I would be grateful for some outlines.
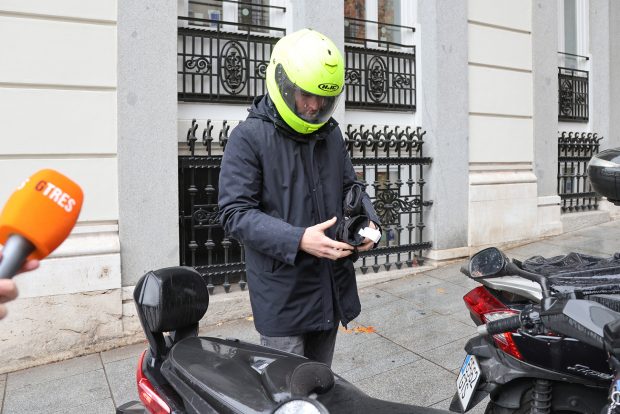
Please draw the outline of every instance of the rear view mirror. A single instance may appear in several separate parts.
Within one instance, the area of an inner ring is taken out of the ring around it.
[[[502,276],[506,265],[507,260],[503,253],[498,249],[494,247],[490,247],[477,253],[470,259],[468,268],[470,276],[475,279],[478,278],[484,278]]]

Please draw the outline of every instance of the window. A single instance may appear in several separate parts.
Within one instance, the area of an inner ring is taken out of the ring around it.
[[[589,53],[588,19],[589,19],[588,0],[561,0],[558,4],[558,41],[559,61],[558,66],[573,69],[584,70],[588,69],[587,64]]]
[[[362,40],[373,40],[370,46],[386,47],[380,41],[400,44],[413,44],[412,30],[399,26],[412,26],[413,20],[414,2],[399,0],[345,0],[344,4],[345,26],[345,38],[348,43],[363,43]]]
[[[270,16],[273,11],[269,6],[269,0],[246,0],[242,1],[222,0],[208,0],[204,1],[196,0],[187,0],[187,6],[188,16],[190,19],[190,25],[217,28],[228,30],[236,30],[258,32],[266,32],[269,30],[255,26],[270,26]]]

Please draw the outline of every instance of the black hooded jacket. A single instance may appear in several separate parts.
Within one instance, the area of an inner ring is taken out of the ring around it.
[[[315,257],[298,249],[306,228],[328,220],[335,216],[342,220],[343,197],[355,180],[355,173],[337,123],[332,118],[315,133],[306,135],[297,134],[282,121],[269,97],[266,95],[255,99],[247,118],[232,131],[225,150],[219,180],[219,198],[220,220],[227,234],[242,242],[245,248],[246,270],[255,325],[259,333],[268,336],[288,336],[332,328],[338,318],[345,325],[361,312],[353,264],[348,258],[335,261]],[[380,223],[368,197],[364,194],[364,205],[371,220]],[[325,232],[328,237],[334,238],[336,224]]]

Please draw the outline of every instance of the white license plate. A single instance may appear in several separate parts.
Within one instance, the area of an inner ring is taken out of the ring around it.
[[[480,367],[475,356],[473,355],[467,355],[464,361],[456,382],[457,390],[463,411],[467,411],[468,406],[480,379],[480,373],[481,375]]]

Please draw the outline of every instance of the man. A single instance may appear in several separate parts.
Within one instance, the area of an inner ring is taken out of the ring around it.
[[[344,59],[333,42],[318,32],[305,29],[283,37],[274,47],[266,73],[268,95],[255,98],[247,119],[233,130],[224,153],[219,181],[219,197],[220,219],[225,231],[244,244],[246,270],[255,325],[263,345],[298,354],[331,365],[339,320],[344,326],[359,314],[360,308],[353,264],[349,257],[355,249],[350,245],[335,240],[335,224],[343,218],[343,199],[356,177],[338,125],[331,117],[344,87]],[[371,221],[368,226],[375,228],[379,221],[368,197],[364,192],[363,204]],[[373,241],[364,239],[358,251],[370,250],[374,245]]]

